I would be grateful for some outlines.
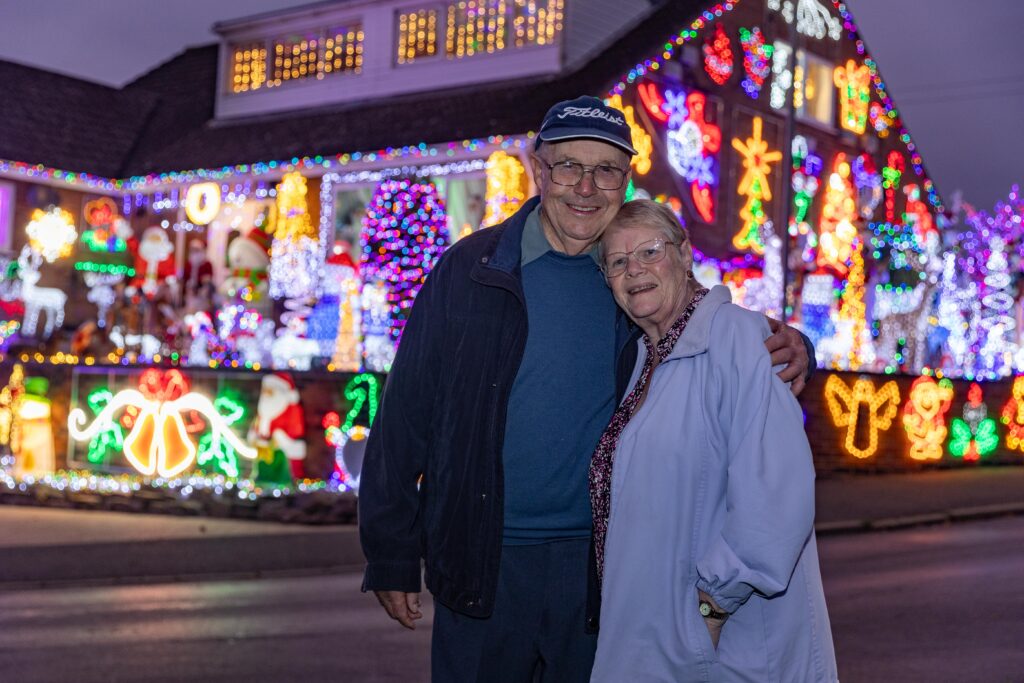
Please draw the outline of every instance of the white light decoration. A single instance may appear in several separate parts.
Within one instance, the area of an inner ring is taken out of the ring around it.
[[[63,323],[67,294],[59,289],[48,287],[38,287],[37,284],[41,276],[39,270],[43,256],[26,245],[22,250],[18,260],[21,285],[21,297],[25,307],[21,332],[23,336],[31,337],[35,335],[41,313],[46,313],[46,323],[42,337],[48,339],[56,327],[60,328]]]
[[[774,232],[772,221],[768,221],[761,227],[762,239],[765,245],[764,256],[764,265],[761,278],[749,279],[745,283],[742,305],[748,309],[758,311],[769,317],[777,319],[782,319],[783,279],[782,248],[782,239]]]
[[[210,224],[220,212],[222,198],[220,185],[213,182],[205,182],[190,186],[187,192],[185,202],[186,215],[193,224],[201,226]]]
[[[778,40],[774,45],[772,68],[773,75],[770,92],[770,104],[773,109],[782,109],[786,106],[788,93],[793,83],[793,75],[790,63],[792,49],[790,45]]]
[[[42,256],[48,264],[60,258],[70,255],[77,238],[77,232],[74,226],[74,218],[69,212],[58,207],[52,207],[45,212],[39,209],[34,211],[26,228],[26,234],[31,248]]]
[[[967,325],[961,307],[955,252],[947,252],[943,257],[943,268],[940,283],[937,317],[937,326],[945,329],[948,333],[946,344],[949,351],[950,361],[943,369],[951,373],[966,366],[969,343],[965,333]]]
[[[1008,375],[1012,371],[1013,358],[1017,350],[1015,330],[1017,322],[1011,313],[1015,302],[1010,291],[1012,283],[1006,251],[1006,242],[1001,236],[993,236],[989,244],[990,254],[985,265],[984,288],[981,300],[982,310],[981,320],[983,345],[980,351],[982,368],[993,376]]]
[[[817,0],[767,0],[767,9],[781,14],[787,23],[792,24],[795,19],[797,31],[803,35],[820,40],[826,37],[836,42],[842,37],[842,21],[837,17],[833,16],[827,7]]]
[[[390,334],[389,305],[387,299],[387,288],[378,280],[364,283],[360,297],[362,310],[364,367],[367,371],[378,372],[385,372],[389,371],[397,350]]]
[[[223,438],[235,451],[244,457],[254,459],[258,453],[235,435],[209,399],[192,391],[172,401],[150,400],[136,389],[126,389],[114,395],[90,426],[83,428],[88,418],[82,409],[74,408],[68,415],[68,434],[76,441],[87,442],[112,425],[118,412],[134,405],[139,411],[132,429],[124,440],[123,452],[126,458],[137,471],[146,476],[175,477],[189,467],[195,461],[196,447],[188,435],[181,414],[194,411],[200,414],[212,431],[214,448],[218,447]]]
[[[689,182],[695,182],[701,170],[703,159],[703,136],[699,127],[693,120],[685,120],[677,130],[670,129],[667,134],[668,144],[668,159],[672,167],[678,174]]]

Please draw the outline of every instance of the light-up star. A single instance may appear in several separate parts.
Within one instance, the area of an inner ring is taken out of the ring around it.
[[[744,142],[737,139],[732,140],[732,146],[741,154],[743,166],[745,173],[739,184],[737,192],[742,195],[750,195],[753,191],[759,194],[758,199],[768,200],[772,198],[768,177],[771,171],[770,164],[778,162],[782,159],[782,151],[768,151],[768,143],[762,138],[763,122],[762,117],[755,117],[753,121],[753,131],[751,136]]]

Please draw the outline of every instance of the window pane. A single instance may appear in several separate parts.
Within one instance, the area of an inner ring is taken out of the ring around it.
[[[316,75],[320,37],[319,32],[291,35],[274,41],[274,58],[271,81],[268,85],[279,85],[284,82],[301,79]]]
[[[447,29],[446,52],[448,57],[461,57],[483,52],[489,53],[504,49],[506,43],[507,27],[506,0],[464,0],[447,6]]]
[[[437,52],[437,9],[423,9],[411,12],[399,14],[398,23],[398,41],[397,60],[399,64],[411,62],[418,58],[434,56]]]
[[[258,42],[232,46],[231,80],[230,84],[231,92],[236,93],[257,89],[265,85],[266,79],[266,48],[264,43]]]
[[[361,71],[363,55],[363,32],[361,24],[353,26],[333,29],[327,32],[323,48],[323,57],[319,67],[319,76],[337,72],[352,72],[357,73]]]
[[[798,53],[796,68],[794,70],[794,104],[797,113],[801,118],[813,120],[830,126],[834,125],[833,115],[834,107],[834,89],[832,81],[833,66],[827,61],[802,51]]]
[[[513,27],[515,47],[551,44],[562,30],[564,11],[564,0],[513,0]]]

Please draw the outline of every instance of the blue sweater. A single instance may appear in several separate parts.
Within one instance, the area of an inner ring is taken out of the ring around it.
[[[526,544],[590,536],[591,530],[588,474],[591,455],[615,407],[615,333],[616,305],[594,260],[588,255],[570,257],[549,250],[522,266],[523,287],[527,305],[528,335],[523,359],[510,394],[503,448],[505,495],[504,544]]]

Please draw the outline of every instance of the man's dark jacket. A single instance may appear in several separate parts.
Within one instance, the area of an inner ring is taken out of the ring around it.
[[[418,294],[406,326],[369,439],[362,470],[359,503],[360,538],[367,561],[363,590],[420,591],[421,557],[425,559],[425,581],[434,598],[454,611],[476,617],[490,616],[494,604],[503,533],[504,493],[502,449],[508,399],[522,359],[527,337],[527,315],[521,275],[521,241],[526,218],[539,202],[535,197],[504,223],[463,238],[445,253]],[[635,362],[638,332],[621,313],[617,319],[618,363],[617,391],[621,398]],[[596,573],[592,571],[588,604],[587,630],[596,630],[599,607]],[[551,387],[551,391],[568,391],[570,387]]]

